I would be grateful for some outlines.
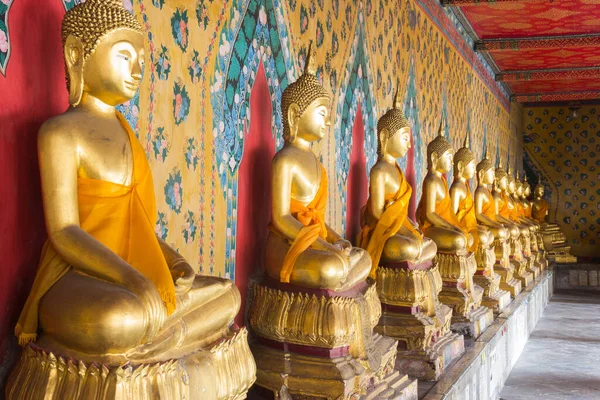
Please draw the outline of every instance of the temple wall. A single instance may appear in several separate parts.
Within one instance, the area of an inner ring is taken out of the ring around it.
[[[600,257],[600,232],[598,228],[600,221],[600,107],[596,105],[578,107],[575,118],[572,110],[567,107],[537,107],[524,109],[525,168],[530,175],[530,181],[537,182],[537,175],[541,175],[546,188],[545,197],[550,202],[549,221],[558,223],[566,236],[573,256]]]
[[[343,0],[137,0],[124,2],[138,16],[146,31],[146,68],[140,95],[121,109],[138,134],[153,168],[158,209],[156,233],[175,246],[202,273],[229,277],[245,288],[248,276],[260,264],[260,251],[247,249],[261,246],[262,235],[252,236],[267,229],[264,215],[254,216],[256,210],[269,208],[253,181],[240,182],[240,174],[268,183],[268,168],[252,172],[252,162],[244,166],[244,157],[263,155],[282,146],[281,91],[300,74],[310,39],[316,44],[318,76],[332,94],[332,126],[327,138],[315,146],[315,153],[322,159],[329,177],[328,223],[344,233],[347,219],[349,174],[370,169],[376,159],[375,122],[389,107],[398,81],[405,112],[413,126],[413,149],[401,164],[415,187],[413,203],[417,203],[426,165],[426,144],[435,136],[442,117],[446,122],[445,133],[459,149],[467,133],[478,160],[488,146],[492,157],[522,169],[521,108],[510,102],[473,50],[473,44],[455,26],[454,17],[434,0],[409,1]],[[45,235],[35,148],[36,131],[43,120],[67,108],[59,30],[63,12],[80,0],[48,0],[29,8],[26,1],[16,0],[9,9],[0,1],[0,92],[2,96],[0,135],[0,250],[4,257],[0,271],[0,342],[8,338],[32,281]],[[364,152],[353,147],[353,132],[364,141]],[[236,256],[251,254],[242,264],[244,271],[236,271]],[[256,81],[262,88],[251,101]],[[238,249],[238,235],[242,238],[243,249]],[[355,118],[360,104],[361,118]]]

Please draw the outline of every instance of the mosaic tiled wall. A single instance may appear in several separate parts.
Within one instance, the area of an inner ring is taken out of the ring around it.
[[[475,53],[471,52],[450,18],[434,0],[420,2],[316,0],[199,0],[194,3],[159,0],[136,0],[132,9],[147,29],[149,57],[140,96],[124,110],[136,129],[152,163],[158,201],[157,233],[176,246],[201,272],[233,278],[235,271],[235,244],[237,209],[237,173],[243,153],[246,128],[250,122],[249,99],[258,66],[264,64],[273,107],[272,128],[277,147],[282,145],[281,92],[295,78],[303,65],[309,41],[314,40],[317,50],[318,77],[333,94],[333,119],[330,135],[314,148],[328,170],[331,182],[327,220],[339,231],[345,231],[346,191],[353,126],[358,103],[362,105],[365,134],[367,171],[375,161],[375,121],[390,105],[396,82],[400,83],[406,113],[413,123],[415,148],[413,158],[417,197],[425,171],[426,144],[434,137],[442,117],[446,120],[446,132],[457,149],[468,132],[478,158],[489,145],[492,157],[509,158],[516,168],[522,158],[518,107],[511,113],[509,104]]]
[[[525,147],[525,166],[533,182],[537,182],[535,175],[541,175],[546,188],[546,198],[551,204],[549,220],[560,225],[567,237],[574,255],[600,257],[600,106],[584,106],[579,108],[557,107],[537,107],[524,109]]]

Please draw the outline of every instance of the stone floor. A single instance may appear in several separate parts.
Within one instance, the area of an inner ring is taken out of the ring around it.
[[[558,400],[569,399],[600,399],[600,294],[562,291],[555,293],[527,343],[523,352],[512,371],[501,394],[501,400],[530,399]]]

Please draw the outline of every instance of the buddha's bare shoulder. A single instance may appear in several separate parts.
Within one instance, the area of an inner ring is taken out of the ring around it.
[[[44,122],[41,126],[38,133],[38,141],[40,145],[45,144],[49,144],[55,142],[73,142],[82,132],[84,127],[89,126],[90,123],[88,118],[72,109],[69,109],[64,113],[51,118]]]
[[[275,154],[272,161],[272,167],[278,167],[286,165],[289,166],[308,161],[312,158],[316,157],[309,151],[304,150],[291,146],[285,146]]]

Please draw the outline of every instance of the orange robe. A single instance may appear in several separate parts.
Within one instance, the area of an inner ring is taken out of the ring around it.
[[[458,220],[462,229],[468,231],[474,238],[472,246],[469,249],[469,251],[474,252],[477,248],[479,243],[479,239],[478,224],[476,218],[473,198],[468,184],[466,184],[467,192],[465,198],[459,203],[458,210],[456,214]]]
[[[532,214],[534,219],[538,220],[540,223],[544,223],[549,209],[549,205],[547,201],[543,200],[540,201],[541,205],[538,207],[536,207],[536,211],[532,210]]]
[[[444,176],[440,177],[443,181],[445,188],[445,194],[444,198],[437,202],[436,201],[435,212],[449,223],[462,230],[464,234],[468,237],[469,231],[460,224],[456,215],[453,211],[447,182]],[[426,235],[429,227],[433,226],[426,218],[426,213],[424,197],[423,195],[418,206],[416,216],[422,231]]]
[[[321,166],[321,181],[320,186],[314,198],[306,207],[300,202],[292,198],[290,205],[291,214],[300,222],[304,225],[292,243],[284,259],[280,275],[280,282],[289,283],[294,265],[298,257],[316,241],[320,237],[327,240],[327,228],[324,219],[327,202],[328,180],[326,172],[323,166]]]
[[[509,206],[509,202],[508,197],[505,193],[501,193],[502,204],[501,206],[498,213],[503,217],[509,219],[511,219],[511,210]]]
[[[489,197],[490,195],[491,200],[486,203],[482,205],[482,214],[486,216],[492,220],[492,221],[497,222],[497,218],[495,210],[495,202],[491,193],[488,191]]]
[[[145,152],[122,115],[117,112],[117,117],[128,134],[133,156],[133,182],[127,186],[96,179],[77,177],[77,188],[80,225],[82,229],[111,250],[154,283],[170,314],[176,309],[174,282],[154,231],[156,214],[153,180]],[[36,339],[38,324],[38,310],[40,299],[54,284],[72,268],[54,248],[48,239],[44,246],[37,272],[31,291],[19,318],[15,331],[21,346]]]
[[[368,223],[363,226],[361,231],[358,236],[357,245],[367,250],[372,260],[372,265],[370,275],[371,278],[375,279],[377,270],[386,241],[397,233],[401,227],[405,227],[417,237],[421,239],[421,234],[416,230],[407,217],[412,190],[399,167],[397,166],[400,184],[397,192],[389,197],[386,196],[386,204],[383,212],[381,216],[378,220],[372,217],[372,211],[371,198],[368,199],[366,208],[364,212],[364,220]]]

